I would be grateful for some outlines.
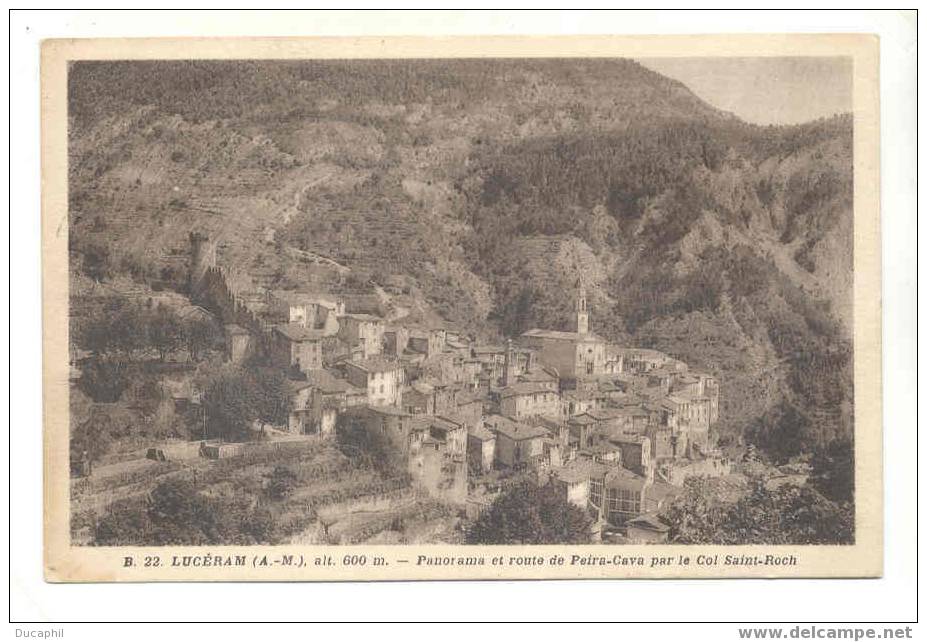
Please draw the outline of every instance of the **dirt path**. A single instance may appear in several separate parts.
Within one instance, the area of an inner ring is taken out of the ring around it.
[[[296,260],[307,261],[321,265],[325,265],[333,268],[342,273],[350,272],[350,268],[339,263],[332,258],[309,251],[299,249],[290,245],[286,245],[283,250]]]
[[[388,293],[379,285],[374,285],[375,294],[376,294],[384,308],[392,311],[386,317],[386,322],[394,322],[406,317],[411,313],[411,309],[407,307],[395,304],[392,296]]]

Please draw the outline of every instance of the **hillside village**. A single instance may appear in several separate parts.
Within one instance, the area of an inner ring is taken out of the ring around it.
[[[720,476],[730,472],[730,464],[713,445],[714,428],[719,421],[720,384],[712,374],[690,370],[686,363],[655,350],[613,345],[591,329],[585,284],[581,275],[573,294],[574,323],[569,329],[532,329],[498,344],[483,343],[446,323],[427,326],[350,310],[343,297],[330,293],[268,289],[242,296],[234,292],[217,260],[217,243],[201,233],[190,234],[189,294],[200,313],[214,317],[224,328],[224,360],[243,365],[258,353],[285,375],[288,393],[285,424],[253,426],[264,437],[280,443],[346,443],[382,459],[379,463],[408,478],[412,489],[475,519],[513,479],[554,487],[561,496],[593,517],[594,540],[607,531],[623,540],[665,541],[669,529],[656,515],[677,493],[688,475]],[[202,436],[197,455],[205,459],[222,460],[242,456],[244,444]],[[168,460],[168,451],[153,443],[145,457]],[[190,389],[189,403],[198,404],[198,391]]]
[[[69,73],[69,191],[72,539],[86,544],[307,542],[460,543],[513,495],[533,506],[562,498],[591,522],[589,537],[618,542],[649,539],[713,543],[852,542],[854,510],[852,296],[852,114],[794,126],[758,127],[716,110],[683,86],[631,60],[591,60],[356,61],[79,63]],[[209,513],[202,529],[177,530],[178,515]]]

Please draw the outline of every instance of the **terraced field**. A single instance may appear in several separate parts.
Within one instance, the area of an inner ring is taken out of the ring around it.
[[[199,458],[158,461],[135,459],[97,467],[91,477],[72,481],[72,538],[76,544],[92,544],[94,525],[108,513],[124,509],[144,510],[150,492],[161,483],[171,480],[186,480],[193,483],[199,494],[218,500],[247,498],[251,505],[270,511],[282,540],[298,543],[357,543],[391,530],[404,531],[411,523],[453,520],[455,513],[414,490],[408,476],[385,474],[345,455],[332,444],[301,440],[257,444],[248,447],[238,456],[215,460]],[[283,497],[272,497],[267,490],[273,471],[280,466],[293,472],[293,489]]]

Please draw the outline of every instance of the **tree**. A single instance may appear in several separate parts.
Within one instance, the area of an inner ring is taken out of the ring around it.
[[[160,382],[153,378],[146,378],[142,382],[135,390],[135,404],[144,417],[152,417],[158,410],[164,400],[164,396]]]
[[[109,251],[104,245],[90,245],[84,249],[83,256],[83,269],[86,274],[97,283],[99,283],[112,276],[112,270]]]
[[[539,289],[530,283],[520,288],[515,296],[505,301],[498,313],[502,330],[508,336],[518,336],[532,325],[535,320],[535,308],[540,303],[542,295]]]
[[[159,304],[155,311],[146,318],[147,338],[151,346],[155,348],[159,354],[160,361],[165,361],[167,357],[180,346],[182,329],[176,314],[171,310]]]
[[[250,426],[254,420],[258,418],[258,403],[253,382],[247,373],[237,368],[229,368],[218,373],[208,382],[203,397],[203,403],[207,418],[207,427],[209,436],[236,441],[247,439],[250,435]]]
[[[110,507],[107,513],[94,524],[93,543],[97,545],[201,545],[212,544],[239,545],[259,543],[273,544],[279,542],[279,529],[273,514],[269,510],[256,506],[250,498],[209,497],[199,492],[193,484],[185,480],[172,480],[161,483],[152,490],[146,501],[119,502]]]
[[[193,361],[199,361],[203,352],[211,348],[216,344],[219,334],[218,328],[215,323],[208,319],[193,317],[185,322],[182,327],[182,333],[183,339],[190,356]]]
[[[185,524],[201,528],[206,527],[214,521],[212,513],[204,497],[198,494],[192,483],[185,480],[170,480],[160,484],[151,491],[149,498],[148,516],[156,524],[165,524],[169,523],[177,525]]]
[[[158,538],[146,512],[133,507],[113,505],[105,515],[95,522],[93,529],[93,544],[101,546],[152,544]]]
[[[112,442],[112,419],[104,412],[95,408],[87,419],[79,423],[71,429],[70,442],[70,455],[72,460],[77,461],[82,459],[86,455],[90,462],[96,462],[107,452]]]
[[[289,395],[285,377],[278,371],[269,368],[245,369],[238,367],[230,367],[221,371],[205,384],[204,404],[207,415],[207,426],[209,435],[231,440],[243,440],[250,437],[250,427],[254,421],[279,425],[287,421]]]
[[[280,425],[287,422],[289,405],[289,392],[286,379],[280,370],[273,368],[258,368],[250,371],[249,383],[252,387],[256,408],[256,418],[263,423],[275,425]]]
[[[714,500],[708,478],[699,476],[686,478],[684,485],[684,491],[669,507],[661,517],[671,528],[671,538],[675,541],[696,544],[717,544],[718,528],[723,519],[724,506]]]
[[[839,439],[832,442],[821,450],[816,451],[812,461],[812,471],[811,482],[820,492],[833,501],[842,502],[852,502],[854,497],[855,479],[854,448],[852,439]]]
[[[115,506],[97,522],[94,529],[94,543],[98,545],[200,545],[221,543],[229,528],[223,513],[216,501],[201,495],[189,481],[176,479],[160,483],[149,493],[146,504]]]
[[[130,379],[129,375],[132,370],[131,366],[123,359],[117,356],[111,357],[104,357],[98,356],[90,359],[83,365],[78,383],[81,389],[96,402],[105,403],[113,403],[118,401],[129,385]]]
[[[279,529],[273,515],[268,509],[259,507],[256,508],[241,521],[241,531],[242,535],[253,540],[254,543],[265,544],[274,544],[279,542]]]
[[[825,497],[808,484],[800,486],[788,484],[772,489],[768,487],[763,477],[752,478],[749,491],[736,502],[726,503],[714,499],[710,479],[695,477],[686,480],[685,491],[670,507],[662,517],[671,526],[670,537],[672,542],[687,544],[740,545],[753,544],[845,544],[854,542],[854,518],[852,504],[838,504]]]
[[[777,461],[782,462],[807,450],[810,439],[810,432],[813,426],[806,414],[794,404],[787,400],[782,400],[775,406],[771,408],[758,419],[747,430],[747,438]]]
[[[297,475],[293,470],[285,466],[277,465],[270,475],[266,491],[268,496],[275,501],[279,501],[287,498],[295,488],[297,483]]]
[[[141,351],[149,346],[148,325],[144,312],[140,306],[122,299],[115,299],[106,302],[104,306],[96,310],[76,324],[77,334],[76,339],[77,343],[98,356],[126,361],[136,359]]]
[[[522,482],[503,493],[474,523],[467,536],[468,543],[475,544],[581,544],[590,542],[591,516],[568,501],[553,484],[540,487],[528,482]]]

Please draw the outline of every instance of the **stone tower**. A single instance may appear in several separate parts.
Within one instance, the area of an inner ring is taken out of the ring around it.
[[[577,282],[577,298],[575,303],[576,325],[575,331],[580,334],[587,334],[589,331],[589,320],[586,291],[582,276],[580,276]]]
[[[504,362],[501,380],[501,387],[507,387],[515,382],[514,372],[515,366],[515,357],[512,339],[510,337],[507,341],[504,357]]]
[[[216,252],[217,244],[206,235],[196,232],[192,232],[189,236],[191,251],[191,259],[189,277],[189,290],[191,295],[197,293],[208,270],[216,267]]]

